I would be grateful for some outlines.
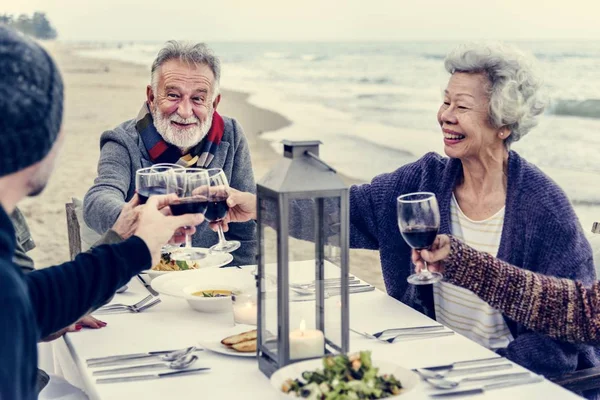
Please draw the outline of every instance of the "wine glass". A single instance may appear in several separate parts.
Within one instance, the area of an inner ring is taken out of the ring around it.
[[[176,193],[179,198],[170,204],[171,213],[176,216],[190,213],[193,214],[204,214],[207,208],[209,188],[209,177],[206,170],[198,168],[184,168],[180,169],[173,169],[169,172],[171,176],[171,183],[168,188],[168,193]],[[205,253],[192,248],[191,237],[186,231],[185,246],[179,249],[175,252],[171,253],[171,259],[183,261],[192,261],[202,259],[206,257]]]
[[[205,214],[205,219],[210,222],[218,222],[225,218],[229,209],[227,204],[227,200],[229,193],[229,186],[227,178],[223,170],[219,168],[213,168],[206,170],[209,176],[210,182],[209,202]],[[238,249],[241,245],[239,241],[226,241],[223,231],[222,226],[218,223],[218,230],[219,242],[210,248],[210,253],[215,253],[232,252]]]
[[[183,166],[178,164],[168,163],[156,163],[158,164],[153,164],[150,168],[160,171],[164,171],[172,169],[181,169],[186,168]]]
[[[438,232],[440,223],[440,217],[437,200],[434,194],[429,192],[419,192],[402,195],[397,198],[397,215],[399,228],[402,236],[408,245],[415,250],[420,250],[429,248],[434,242]],[[419,285],[432,284],[438,282],[442,279],[442,275],[436,272],[432,273],[427,268],[427,263],[424,262],[425,268],[421,270],[418,274],[413,274],[408,277],[408,282],[415,285]]]
[[[183,168],[176,165],[157,164],[150,167],[139,169],[136,172],[135,182],[136,186],[136,191],[139,197],[140,204],[145,204],[150,196],[155,195],[163,195],[167,193],[168,180],[169,178],[166,173],[175,168]]]

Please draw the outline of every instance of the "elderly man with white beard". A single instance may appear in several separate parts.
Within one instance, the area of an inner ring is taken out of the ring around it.
[[[255,192],[255,184],[247,140],[238,122],[231,118],[220,116],[216,110],[221,98],[219,93],[220,61],[204,44],[192,44],[169,41],[159,52],[151,67],[151,83],[146,90],[146,99],[137,117],[103,133],[100,140],[101,154],[98,166],[98,176],[84,198],[84,219],[89,226],[99,233],[104,233],[114,224],[124,205],[135,193],[135,174],[138,169],[161,163],[176,163],[187,167],[222,168],[228,179],[231,187],[243,191]],[[234,258],[231,265],[255,264],[255,222],[232,225],[226,238],[241,241],[241,247],[233,253]],[[210,247],[218,242],[218,236],[205,223],[198,227],[192,239],[193,246]]]

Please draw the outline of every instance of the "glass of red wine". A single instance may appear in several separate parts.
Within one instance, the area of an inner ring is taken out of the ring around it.
[[[223,170],[219,168],[215,168],[206,170],[209,176],[210,185],[208,206],[204,215],[206,220],[210,222],[219,222],[225,218],[229,210],[227,203],[227,199],[230,191],[228,180]],[[219,242],[210,248],[210,253],[215,253],[232,252],[238,249],[241,245],[239,241],[230,241],[226,240],[223,231],[222,226],[218,223],[218,232]]]
[[[179,198],[169,205],[172,214],[176,216],[187,214],[204,214],[208,205],[209,181],[208,173],[204,169],[196,168],[184,168],[180,169],[172,169],[169,173],[171,177],[168,193],[176,193]],[[195,261],[206,257],[205,253],[192,247],[191,236],[186,233],[185,246],[171,253],[171,259],[182,261]]]
[[[402,195],[397,198],[397,215],[399,228],[402,236],[408,245],[412,248],[416,250],[428,249],[434,242],[438,232],[440,223],[440,215],[437,200],[434,194],[429,192],[419,192]],[[438,282],[442,279],[442,275],[436,272],[432,273],[427,268],[427,263],[425,262],[425,268],[421,270],[418,274],[413,274],[408,277],[408,282],[415,285],[419,285],[432,284]]]
[[[157,164],[147,168],[138,169],[136,172],[136,191],[139,197],[140,204],[145,204],[150,196],[155,195],[163,195],[167,193],[167,189],[169,177],[166,172],[176,169],[183,169],[183,167],[173,164]]]

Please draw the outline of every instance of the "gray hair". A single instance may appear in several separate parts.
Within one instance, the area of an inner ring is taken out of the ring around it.
[[[490,81],[489,94],[489,116],[491,125],[496,128],[507,127],[512,133],[505,141],[507,148],[511,143],[519,140],[538,124],[537,117],[544,111],[545,101],[541,92],[542,82],[535,71],[534,58],[513,47],[500,44],[470,44],[460,46],[449,53],[445,60],[445,68],[451,75],[457,72],[472,73],[484,73]]]
[[[151,67],[151,85],[154,91],[156,91],[158,82],[158,73],[161,66],[168,61],[175,59],[182,61],[191,65],[206,65],[210,68],[214,75],[215,80],[213,90],[213,101],[219,93],[221,70],[221,66],[219,58],[214,54],[212,50],[203,43],[195,43],[197,44],[172,40],[167,42],[163,48],[159,52]]]

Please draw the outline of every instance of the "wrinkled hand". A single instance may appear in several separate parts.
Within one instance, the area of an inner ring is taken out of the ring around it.
[[[139,197],[137,193],[136,193],[129,202],[125,203],[122,209],[120,214],[112,228],[122,239],[127,239],[133,235],[137,227],[139,210],[136,208],[139,204]]]
[[[107,324],[104,322],[95,318],[90,315],[86,315],[74,324],[68,326],[40,340],[43,342],[49,342],[57,339],[61,337],[66,333],[80,331],[84,327],[95,329],[104,328]]]
[[[167,195],[156,195],[149,198],[145,205],[137,207],[139,210],[139,218],[135,234],[145,242],[152,256],[152,265],[156,265],[159,262],[161,254],[161,247],[171,239],[179,228],[187,226],[194,227],[202,223],[205,217],[201,214],[186,214],[179,216],[164,215],[161,210],[178,198],[174,193]]]
[[[228,224],[231,222],[245,222],[256,219],[257,212],[256,211],[257,203],[256,195],[248,192],[242,192],[232,188],[230,188],[229,195],[227,201],[229,208],[229,210],[226,216],[222,221],[210,224],[211,229],[216,231],[219,224],[220,224],[225,232],[229,231]]]
[[[412,252],[411,258],[415,266],[415,270],[418,274],[424,267],[424,261],[426,261],[430,272],[435,272],[444,273],[444,268],[443,261],[450,255],[450,238],[446,235],[438,235],[430,249],[426,249],[418,251],[413,249]]]

